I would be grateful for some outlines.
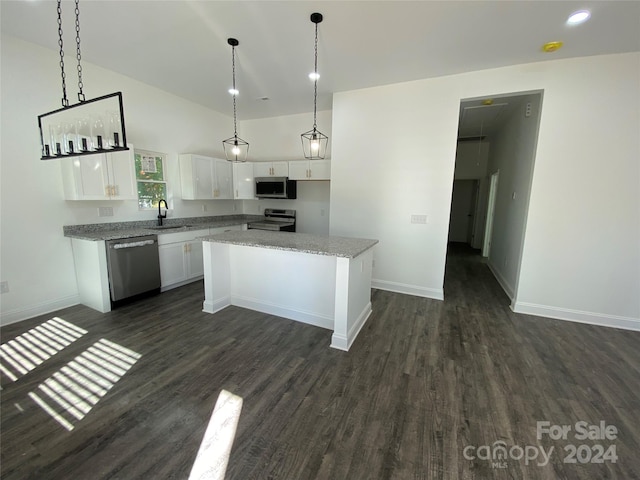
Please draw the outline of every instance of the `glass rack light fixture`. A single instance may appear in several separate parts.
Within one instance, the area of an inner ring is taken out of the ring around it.
[[[42,149],[41,160],[93,154],[111,151],[128,150],[127,144],[122,95],[121,91],[86,101],[83,89],[80,41],[79,0],[75,0],[76,53],[79,91],[78,96],[79,103],[71,106],[67,97],[63,42],[61,0],[57,1],[58,39],[62,85],[62,108],[37,116]]]
[[[229,91],[233,98],[233,108],[234,134],[233,136],[223,141],[223,146],[225,153],[226,159],[231,162],[245,162],[247,159],[249,143],[238,137],[237,130],[236,98],[239,93],[236,87],[235,66],[235,47],[239,45],[239,41],[234,38],[229,38],[227,41],[232,48],[232,87]]]
[[[317,82],[319,77],[317,65],[318,39],[318,24],[324,19],[321,13],[313,13],[310,17],[311,22],[315,24],[314,64],[314,71],[308,77],[314,81],[314,98],[313,121],[313,129],[301,134],[301,139],[305,158],[310,159],[324,159],[328,142],[328,137],[322,133],[317,128],[317,112]]]

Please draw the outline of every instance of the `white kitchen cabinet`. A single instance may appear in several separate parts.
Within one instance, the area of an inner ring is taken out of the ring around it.
[[[158,235],[158,242],[162,291],[178,287],[202,278],[204,273],[202,241],[200,238],[212,234],[233,230],[242,230],[244,225],[232,225],[230,226],[163,234]]]
[[[209,199],[232,199],[233,197],[231,164],[225,160],[193,154],[184,154],[179,156],[182,193],[182,199],[190,200]]]
[[[137,200],[137,190],[135,174],[135,166],[133,146],[129,145],[129,150],[91,155],[72,158],[61,159],[64,194],[66,200]]]
[[[289,178],[292,180],[330,180],[331,165],[330,160],[307,160],[303,161],[293,161],[289,162]]]
[[[164,234],[158,235],[159,254],[161,281],[161,290],[166,290],[177,287],[198,279],[203,276],[202,241],[197,238],[209,235],[209,229],[203,229],[192,231]]]
[[[226,160],[220,159],[214,159],[214,199],[233,199],[232,163]]]
[[[271,176],[276,177],[289,177],[289,167],[288,162],[284,161],[280,162],[253,162],[254,170],[254,177],[267,177]]]
[[[233,194],[233,199],[255,199],[255,193],[254,168],[253,163],[233,163],[233,185],[234,189]]]

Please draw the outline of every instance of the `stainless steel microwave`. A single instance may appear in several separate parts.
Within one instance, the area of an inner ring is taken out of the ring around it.
[[[255,177],[255,193],[257,198],[263,198],[297,199],[297,182],[294,180],[289,180],[288,177]]]

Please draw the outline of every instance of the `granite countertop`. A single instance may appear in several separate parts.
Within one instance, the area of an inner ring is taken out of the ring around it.
[[[378,243],[379,240],[333,236],[324,236],[298,233],[255,230],[247,230],[245,231],[231,231],[207,236],[202,239],[211,242],[257,247],[339,257],[352,258],[356,257]]]
[[[123,239],[149,235],[156,235],[199,230],[243,224],[254,221],[264,220],[264,216],[242,214],[238,215],[227,215],[217,216],[165,219],[162,227],[158,227],[156,220],[77,225],[63,226],[64,236],[68,237],[94,241]]]

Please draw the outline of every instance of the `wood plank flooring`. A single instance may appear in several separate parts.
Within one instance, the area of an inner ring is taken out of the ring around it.
[[[373,314],[348,353],[330,349],[330,331],[235,307],[210,315],[202,312],[203,286],[199,282],[102,314],[80,305],[1,328],[3,345],[55,316],[87,332],[25,374],[20,374],[0,357],[1,364],[18,378],[14,381],[2,373],[1,422],[1,479],[187,479],[220,390],[225,389],[243,398],[244,403],[227,471],[227,479],[350,479],[640,479],[640,333],[514,314],[509,308],[509,302],[482,260],[471,251],[454,245],[448,253],[444,302],[373,290]],[[65,413],[73,428],[70,432],[33,401],[30,392],[45,396],[39,386],[103,338],[141,356],[80,420]],[[500,466],[482,458],[465,459],[465,447],[494,446],[497,441],[509,447],[555,447],[547,466],[509,457]],[[618,461],[598,463],[564,463],[567,444],[615,446]],[[578,421],[616,426],[618,433],[616,440],[575,440],[573,428]],[[535,437],[538,420],[573,427],[567,440]]]

